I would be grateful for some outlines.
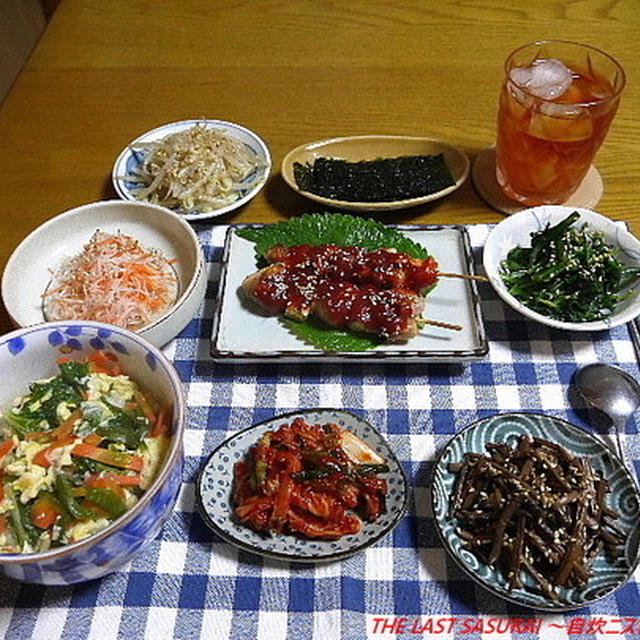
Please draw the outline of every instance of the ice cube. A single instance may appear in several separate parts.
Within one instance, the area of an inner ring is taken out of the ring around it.
[[[525,88],[527,87],[531,80],[532,74],[532,68],[519,67],[511,69],[509,76],[513,83],[520,87]]]
[[[509,76],[511,81],[520,88],[524,89],[534,96],[548,100],[552,100],[562,96],[572,85],[572,72],[562,61],[555,59],[535,61],[531,67],[517,67],[511,70]]]
[[[534,137],[545,140],[557,142],[577,142],[587,140],[592,136],[593,130],[593,124],[591,118],[581,118],[569,119],[565,117],[550,116],[543,113],[535,113],[532,117],[529,124],[529,134]]]
[[[585,110],[582,106],[568,103],[545,102],[540,107],[540,112],[548,116],[559,118],[577,118],[585,114]]]

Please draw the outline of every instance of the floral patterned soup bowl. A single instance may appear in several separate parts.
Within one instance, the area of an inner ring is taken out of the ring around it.
[[[0,554],[0,573],[23,582],[64,585],[96,579],[112,572],[127,562],[155,538],[175,505],[180,487],[183,458],[183,434],[185,426],[185,403],[178,374],[160,350],[135,333],[109,325],[85,321],[54,322],[20,329],[0,337],[0,369],[3,373],[3,383],[0,389],[0,410],[5,412],[15,399],[24,395],[32,382],[51,377],[57,373],[57,362],[61,357],[82,360],[100,349],[115,355],[124,373],[154,395],[158,401],[173,408],[170,445],[154,480],[135,505],[99,532],[79,541],[37,553]]]

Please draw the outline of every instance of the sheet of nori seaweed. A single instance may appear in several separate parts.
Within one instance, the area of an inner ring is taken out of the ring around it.
[[[301,189],[330,199],[354,202],[387,202],[421,197],[437,192],[455,184],[442,154],[432,155],[408,156],[353,162],[332,158],[318,158],[311,164],[294,163],[294,178]]]

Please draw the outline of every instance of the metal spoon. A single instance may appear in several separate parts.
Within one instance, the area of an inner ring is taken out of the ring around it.
[[[578,392],[587,403],[607,416],[613,424],[616,446],[619,457],[625,466],[630,467],[621,442],[620,433],[624,431],[627,423],[640,404],[640,386],[634,378],[621,369],[607,364],[596,363],[583,366],[576,372],[574,381]]]

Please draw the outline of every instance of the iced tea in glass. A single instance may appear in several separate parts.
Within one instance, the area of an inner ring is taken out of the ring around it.
[[[609,55],[591,46],[562,41],[545,41],[527,45],[516,50],[508,58],[505,64],[506,75],[500,97],[496,151],[496,177],[504,193],[510,198],[528,205],[563,203],[580,185],[608,131],[617,109],[626,77],[621,66]]]

